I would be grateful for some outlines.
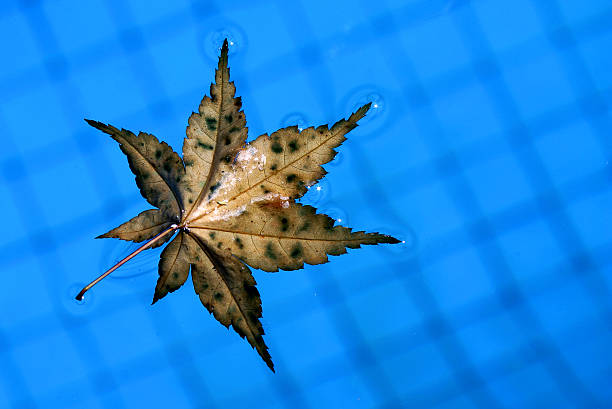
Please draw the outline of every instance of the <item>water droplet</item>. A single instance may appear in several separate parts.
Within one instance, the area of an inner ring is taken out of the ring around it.
[[[359,121],[359,126],[358,131],[371,135],[375,137],[381,134],[390,119],[390,107],[388,93],[381,91],[376,86],[366,85],[355,89],[344,99],[343,110],[348,115],[354,112],[362,106],[371,102],[371,106],[365,117]]]
[[[157,272],[159,257],[164,246],[152,249],[147,249],[123,265],[111,274],[107,279],[127,279]],[[144,243],[136,243],[114,240],[108,240],[105,249],[102,253],[99,265],[100,273],[105,271],[127,256],[142,245]]]
[[[308,121],[305,115],[301,113],[295,112],[287,115],[282,119],[280,124],[281,128],[297,125],[299,130],[301,131],[305,128],[309,126]]]
[[[218,61],[218,60],[223,42],[227,37],[228,43],[228,55],[230,58],[235,55],[245,54],[247,44],[245,32],[236,25],[232,23],[227,23],[225,24],[220,24],[215,28],[206,31],[202,36],[200,46],[203,53],[206,58],[213,61]]]
[[[95,295],[90,291],[85,294],[82,300],[76,300],[77,294],[85,287],[86,283],[77,282],[69,286],[64,293],[62,299],[62,305],[70,314],[77,315],[83,315],[92,311],[95,306]]]

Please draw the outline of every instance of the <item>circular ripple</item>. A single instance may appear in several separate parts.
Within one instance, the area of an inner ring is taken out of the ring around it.
[[[157,270],[159,257],[164,246],[153,249],[147,249],[123,265],[111,274],[108,278],[121,280],[124,279],[129,279],[147,274],[155,273]],[[134,243],[116,240],[110,240],[106,248],[103,252],[99,265],[100,273],[104,272],[138,248],[143,244],[141,243]]]
[[[375,137],[381,134],[390,118],[390,112],[389,99],[384,92],[373,86],[368,85],[357,88],[350,93],[344,100],[343,109],[347,116],[354,112],[362,106],[368,103],[372,104],[365,117],[359,121],[359,126],[358,130],[362,132]]]
[[[228,52],[228,56],[242,55],[245,53],[247,46],[246,35],[243,30],[233,23],[228,23],[220,25],[214,29],[205,31],[201,37],[200,44],[201,51],[206,58],[215,62],[218,60],[223,42],[227,37],[229,47]]]
[[[85,287],[86,283],[77,282],[69,286],[65,291],[62,297],[62,304],[69,313],[75,315],[84,315],[92,311],[95,307],[95,297],[92,291],[87,292],[80,301],[75,298],[81,289]]]
[[[300,131],[309,126],[310,126],[306,117],[304,114],[296,112],[287,115],[282,119],[280,124],[281,128],[298,125],[299,132]]]

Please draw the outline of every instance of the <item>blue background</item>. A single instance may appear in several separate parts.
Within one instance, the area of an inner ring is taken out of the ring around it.
[[[611,169],[612,6],[608,0],[506,1],[244,1],[220,2],[91,0],[4,1],[0,7],[0,200],[0,209],[6,218],[0,241],[0,407],[31,408],[547,408],[612,407]],[[85,117],[153,133],[180,151],[188,116],[208,90],[222,38],[231,39],[230,72],[242,97],[251,137],[296,123],[305,126],[333,122],[348,115],[358,104],[373,100],[377,104],[341,148],[341,155],[326,167],[331,174],[302,200],[356,228],[388,232],[405,240],[404,245],[368,247],[303,270],[270,274],[254,271],[263,300],[265,330],[278,374],[272,374],[248,344],[216,322],[200,304],[189,284],[151,308],[158,252],[148,251],[91,291],[83,304],[72,300],[77,290],[135,247],[112,240],[92,239],[147,207],[115,142],[83,121]]]

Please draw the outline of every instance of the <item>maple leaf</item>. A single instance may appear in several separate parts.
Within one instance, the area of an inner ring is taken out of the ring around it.
[[[357,231],[337,225],[329,216],[316,213],[316,208],[295,202],[313,185],[327,173],[322,166],[337,155],[335,150],[370,108],[370,103],[361,107],[347,119],[338,121],[330,128],[326,125],[299,130],[297,126],[283,128],[269,135],[265,134],[247,144],[246,120],[240,97],[235,97],[235,86],[229,79],[227,39],[223,44],[210,95],[203,98],[198,111],[190,116],[184,142],[182,159],[170,146],[147,133],[134,133],[95,121],[85,120],[92,126],[108,134],[118,142],[128,161],[142,195],[155,208],[145,211],[99,238],[116,238],[137,242],[151,240],[83,289],[77,298],[81,298],[86,291],[119,266],[143,250],[161,245],[173,238],[162,251],[159,263],[159,275],[153,299],[154,303],[182,286],[191,274],[194,288],[204,306],[223,326],[230,326],[254,348],[273,372],[274,366],[263,337],[261,300],[252,273],[247,266],[268,271],[301,269],[304,264],[320,264],[328,261],[328,255],[346,254],[346,248],[357,248],[363,244],[398,243],[397,239],[387,235]]]

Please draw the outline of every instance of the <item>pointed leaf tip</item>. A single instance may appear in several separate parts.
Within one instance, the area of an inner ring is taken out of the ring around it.
[[[368,102],[368,103],[364,105],[360,108],[359,108],[358,112],[363,115],[365,115],[369,110],[371,108],[372,102]]]
[[[394,237],[388,235],[384,235],[385,237],[385,241],[382,241],[382,243],[393,244],[397,244],[402,242],[402,241]]]
[[[392,236],[384,234],[376,233],[373,234],[377,236],[377,243],[386,244],[395,244],[402,243],[402,240],[400,240]]]
[[[358,109],[350,116],[349,120],[356,122],[363,118],[365,115],[369,110],[372,104],[372,102],[368,102],[368,103],[362,106]]]
[[[225,38],[221,49],[222,55],[227,55],[228,51],[228,40],[229,39]]]

